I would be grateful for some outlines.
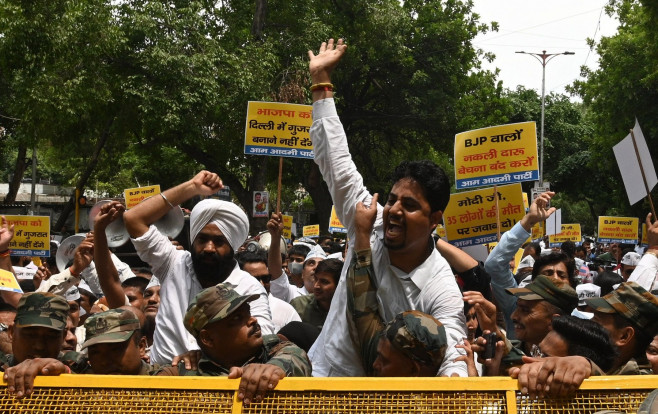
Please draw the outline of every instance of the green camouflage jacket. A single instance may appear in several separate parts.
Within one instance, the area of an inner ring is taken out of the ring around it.
[[[377,356],[377,346],[386,325],[379,314],[376,286],[374,280],[374,271],[371,258],[371,249],[357,251],[353,257],[348,271],[346,280],[348,315],[352,317],[349,321],[351,338],[359,350],[365,372],[369,376],[373,375],[373,364]]]
[[[259,354],[247,361],[243,366],[253,363],[268,364],[275,365],[283,369],[287,376],[311,376],[311,365],[305,352],[291,342],[285,341],[281,341],[277,335],[265,335],[263,338],[263,346]],[[214,362],[206,355],[202,354],[196,370],[187,370],[184,365],[184,362],[180,362],[176,367],[163,367],[156,372],[156,375],[202,376],[228,376],[231,367],[226,367],[219,365]]]
[[[317,327],[321,330],[324,324],[328,314],[328,312],[321,309],[313,294],[309,294],[295,298],[290,303],[300,316],[302,322],[308,323]]]

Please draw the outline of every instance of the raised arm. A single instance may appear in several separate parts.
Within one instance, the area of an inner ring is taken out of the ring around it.
[[[329,41],[321,44],[318,55],[309,50],[308,53],[310,61],[309,68],[313,85],[331,84],[331,74],[348,47],[341,38],[334,45],[334,39],[329,39]],[[313,102],[319,100],[333,97],[333,91],[328,87],[317,86],[312,95]]]
[[[356,254],[351,261],[346,278],[347,294],[347,303],[348,313],[354,326],[354,330],[350,329],[350,333],[356,331],[356,337],[352,339],[358,348],[365,372],[371,376],[373,372],[373,364],[377,356],[377,347],[381,333],[385,327],[385,322],[378,311],[377,291],[371,257],[370,238],[376,215],[378,194],[374,194],[370,208],[359,202],[356,207],[355,222],[356,233],[354,246]]]
[[[73,263],[70,267],[59,273],[52,276],[46,280],[42,281],[36,291],[39,292],[50,292],[62,296],[74,285],[79,285],[81,272],[89,266],[93,259],[94,239],[93,232],[88,234],[84,240],[79,244],[74,253]]]
[[[223,187],[223,183],[217,174],[206,171],[201,171],[193,178],[175,187],[169,189],[158,195],[145,200],[136,206],[127,211],[124,215],[124,222],[129,233],[132,238],[137,238],[145,234],[148,230],[149,226],[161,218],[172,208],[197,195],[205,196],[213,194]]]
[[[2,222],[0,226],[0,268],[12,273],[15,276],[11,262],[9,246],[14,234],[14,225],[9,223],[5,216],[1,216],[1,220]],[[22,295],[21,293],[12,292],[1,290],[0,295],[4,301],[15,307],[17,307],[19,301]]]
[[[113,309],[118,308],[126,304],[126,299],[121,284],[117,270],[112,260],[106,237],[106,229],[109,224],[121,216],[126,208],[120,203],[115,201],[111,203],[103,205],[100,211],[94,220],[95,247],[94,250],[94,261],[101,288],[107,300],[108,308]]]
[[[658,272],[658,220],[651,222],[652,217],[652,213],[649,213],[646,218],[647,237],[649,246],[645,252],[639,263],[630,276],[628,282],[633,281],[637,283],[649,292],[653,290],[653,286],[655,285],[656,275]]]
[[[271,236],[271,241],[268,253],[268,270],[273,280],[278,279],[283,273],[281,256],[280,245],[281,235],[283,231],[283,222],[281,213],[272,213],[272,217],[267,224],[267,228]]]
[[[516,307],[516,296],[506,294],[505,289],[518,286],[508,265],[518,250],[529,237],[533,226],[551,216],[555,211],[555,207],[547,208],[549,201],[556,194],[552,192],[546,192],[541,194],[533,201],[527,214],[509,231],[504,234],[485,262],[485,269],[491,278],[491,286],[499,307],[505,316],[507,325],[508,333],[513,332],[509,317]]]
[[[453,269],[457,272],[464,272],[478,266],[478,262],[462,250],[441,239],[436,242],[436,247],[439,252],[448,262]]]
[[[354,210],[357,202],[361,201],[370,205],[370,195],[363,183],[363,179],[356,167],[349,152],[346,135],[335,108],[331,87],[323,86],[313,91],[313,123],[310,132],[314,147],[314,158],[329,189],[339,219],[348,230],[348,238],[352,238]],[[332,72],[348,48],[341,39],[335,45],[332,38],[328,43],[322,43],[318,54],[309,51],[310,62],[309,67],[314,87],[324,84],[330,84]]]

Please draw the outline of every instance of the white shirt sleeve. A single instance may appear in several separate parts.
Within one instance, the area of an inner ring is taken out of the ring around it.
[[[72,275],[68,267],[63,272],[53,275],[47,280],[43,280],[36,292],[50,292],[64,297],[66,292],[73,286],[79,284],[80,280],[78,277]]]
[[[178,256],[178,253],[182,254],[183,251],[178,251],[168,239],[167,237],[160,233],[154,225],[151,225],[146,233],[137,238],[130,238],[140,259],[149,264],[152,270],[153,274],[157,274],[162,284],[169,274],[169,270],[174,268],[174,264]]]
[[[651,254],[645,254],[641,259],[637,266],[633,271],[628,281],[636,282],[646,290],[651,292],[655,283],[658,270],[658,258]]]
[[[302,296],[300,289],[296,286],[289,283],[287,274],[284,272],[280,277],[276,279],[272,279],[270,283],[270,293],[276,298],[288,303],[297,297]]]

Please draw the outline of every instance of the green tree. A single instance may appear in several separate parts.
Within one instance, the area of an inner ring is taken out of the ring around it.
[[[658,58],[658,30],[655,25],[658,9],[656,2],[631,0],[610,0],[607,9],[608,14],[617,16],[620,23],[617,34],[602,38],[598,44],[591,43],[600,56],[598,70],[582,69],[585,79],[574,83],[571,90],[582,98],[592,119],[595,137],[591,149],[592,164],[597,167],[592,184],[605,198],[607,206],[615,206],[616,214],[644,217],[649,208],[646,201],[629,207],[626,194],[612,148],[627,135],[637,119],[642,127],[650,152],[655,156],[658,152],[658,72],[655,63]],[[600,212],[609,212],[613,209],[600,208]]]

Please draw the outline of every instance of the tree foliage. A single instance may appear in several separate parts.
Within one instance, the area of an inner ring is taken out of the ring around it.
[[[595,139],[591,147],[591,164],[596,168],[595,173],[587,179],[601,194],[601,205],[606,204],[608,208],[600,208],[601,214],[615,212],[620,215],[626,215],[644,217],[649,208],[648,203],[642,202],[630,207],[612,150],[613,146],[627,135],[637,119],[642,127],[649,149],[655,158],[658,154],[658,73],[655,63],[658,58],[658,30],[655,25],[658,9],[655,2],[632,0],[610,0],[606,12],[618,17],[620,24],[616,35],[602,38],[595,46],[600,57],[598,69],[593,71],[583,67],[584,80],[575,82],[571,90],[582,98],[592,119]]]
[[[31,2],[7,0],[0,5],[0,115],[8,116],[0,121],[13,138],[39,149],[40,173],[79,187],[96,186],[114,196],[125,186],[156,182],[166,187],[189,178],[194,170],[205,168],[218,172],[248,212],[251,208],[251,191],[264,189],[277,178],[276,158],[243,155],[244,122],[248,100],[270,100],[310,104],[306,51],[330,37],[345,37],[351,48],[336,72],[337,102],[355,160],[368,186],[376,191],[387,191],[389,171],[401,160],[431,157],[448,164],[455,132],[505,121],[509,108],[496,73],[480,70],[480,59],[491,58],[472,46],[473,37],[491,27],[479,22],[468,1],[409,0],[402,3],[396,0],[311,2],[225,0],[219,3],[200,0],[128,0],[117,2],[108,0]],[[308,160],[285,160],[284,181],[290,193],[301,184],[309,191],[319,212],[321,227],[327,226],[331,201],[316,165]],[[252,223],[258,229],[265,221]]]

